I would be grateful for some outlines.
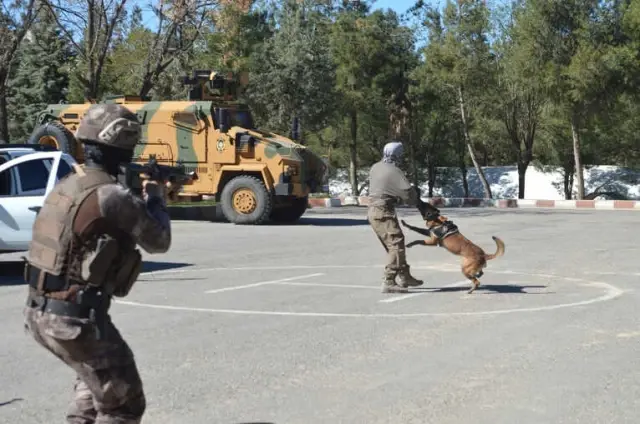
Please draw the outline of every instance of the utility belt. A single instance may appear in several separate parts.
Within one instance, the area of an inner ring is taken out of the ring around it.
[[[64,276],[55,276],[26,263],[25,270],[25,280],[31,288],[28,295],[26,305],[31,308],[35,308],[47,313],[83,319],[88,319],[96,325],[96,339],[100,340],[106,330],[104,325],[111,302],[111,297],[104,293],[99,287],[88,286],[86,282],[73,279],[68,279]],[[55,293],[65,292],[73,285],[78,285],[82,287],[75,293],[72,300],[63,300],[52,297]]]
[[[50,274],[26,262],[24,272],[24,279],[31,287],[41,292],[54,292],[65,291],[72,285],[86,285],[86,282],[73,279],[67,279],[65,275],[58,276]]]
[[[374,208],[390,210],[394,210],[396,206],[400,203],[398,199],[388,196],[382,196],[380,197],[371,197],[369,201],[369,207]]]

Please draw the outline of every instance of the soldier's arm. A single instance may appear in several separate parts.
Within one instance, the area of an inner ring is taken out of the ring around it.
[[[415,206],[419,203],[420,199],[420,194],[419,189],[411,184],[401,170],[397,168],[396,172],[397,174],[395,178],[398,190],[401,195],[401,200],[406,204],[411,206]]]
[[[406,196],[403,200],[410,206],[414,206],[418,209],[421,214],[423,218],[425,218],[430,215],[439,215],[441,211],[428,203],[421,200],[419,188],[410,184],[405,177],[405,185],[402,187],[407,187],[405,190]]]
[[[114,184],[100,187],[98,191],[98,201],[102,216],[124,231],[132,235],[136,242],[148,253],[163,253],[169,250],[171,243],[171,230],[170,219],[164,198],[159,196],[149,196],[146,201],[134,195],[127,189],[119,185]]]

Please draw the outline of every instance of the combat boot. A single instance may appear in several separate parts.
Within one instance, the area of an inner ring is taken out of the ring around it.
[[[415,278],[410,274],[410,268],[408,264],[400,270],[399,275],[399,286],[406,288],[407,287],[414,287],[421,286],[424,282]]]
[[[382,286],[382,293],[408,293],[408,289],[399,285],[395,283],[395,278],[391,277],[385,277]]]

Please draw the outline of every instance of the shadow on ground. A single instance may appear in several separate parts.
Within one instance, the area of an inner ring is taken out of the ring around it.
[[[483,292],[487,292],[503,294],[551,294],[550,292],[538,293],[533,293],[525,291],[525,289],[544,289],[548,286],[540,285],[529,285],[525,286],[510,284],[505,284],[503,285],[482,285],[476,289],[474,293]],[[412,291],[427,291],[439,293],[458,292],[466,292],[472,287],[470,282],[468,286],[448,287],[434,288],[432,287],[416,288]]]
[[[0,261],[0,286],[4,285],[6,286],[15,285],[19,285],[24,284],[23,275],[24,265],[24,261],[20,260],[11,260],[7,261]]]
[[[0,261],[0,286],[21,285],[25,284],[23,279],[24,261]],[[144,261],[142,272],[146,272],[168,270],[192,266],[194,264],[177,262],[166,262]]]
[[[195,265],[190,263],[175,262],[177,263],[172,262],[148,261],[143,262],[142,272],[161,271],[182,268]]]

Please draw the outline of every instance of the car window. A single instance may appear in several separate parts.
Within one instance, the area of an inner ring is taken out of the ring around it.
[[[10,196],[12,193],[12,168],[9,168],[0,173],[0,196]]]
[[[45,194],[49,176],[49,169],[51,169],[52,163],[52,159],[34,159],[15,165],[18,171],[22,194]]]
[[[70,165],[69,165],[67,161],[61,158],[59,162],[57,173],[56,178],[57,176],[57,180],[59,180],[63,178],[72,171],[72,169]]]

